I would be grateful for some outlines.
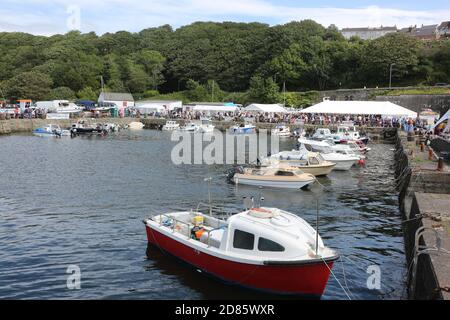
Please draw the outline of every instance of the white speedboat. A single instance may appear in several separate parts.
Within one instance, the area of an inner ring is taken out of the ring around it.
[[[325,160],[336,164],[334,170],[346,171],[350,169],[353,165],[359,163],[361,157],[357,156],[352,156],[338,153],[334,151],[330,144],[325,141],[320,141],[304,139],[300,138],[298,141],[301,145],[302,143],[307,150],[313,152],[319,152]]]
[[[265,165],[265,164],[273,166],[285,166],[296,167],[300,168],[303,172],[311,174],[315,176],[323,176],[328,175],[337,164],[324,160],[320,153],[310,152],[305,149],[303,150],[285,151],[275,154],[268,158],[262,160],[262,164]]]
[[[339,125],[336,136],[337,135],[339,139],[339,141],[338,142],[336,138],[334,142],[341,143],[352,140],[360,141],[366,144],[368,143],[369,139],[368,137],[360,135],[359,131],[357,131],[355,126],[347,127],[349,126],[340,126]]]
[[[339,257],[336,251],[325,246],[318,232],[299,216],[277,208],[260,207],[247,209],[224,220],[196,211],[175,212],[155,215],[143,221],[145,225],[148,244],[181,260],[203,274],[211,276],[232,285],[242,286],[250,289],[280,294],[301,295],[320,297],[324,291],[334,263]],[[151,246],[147,253],[151,258]]]
[[[198,131],[202,133],[211,133],[213,132],[215,127],[212,123],[212,121],[208,119],[209,120],[204,119],[200,121],[202,122],[201,123],[198,128]]]
[[[194,122],[190,122],[179,128],[180,131],[191,132],[195,132],[199,130],[199,126],[195,123]]]
[[[234,183],[263,187],[283,188],[294,189],[302,189],[315,182],[316,180],[315,176],[311,174],[305,173],[300,169],[292,167],[265,167],[253,168],[245,168],[241,171],[234,174],[233,179]]]
[[[167,121],[165,125],[162,128],[162,130],[166,131],[170,131],[177,130],[181,127],[180,126],[176,121]]]
[[[274,135],[282,137],[289,137],[291,136],[291,132],[290,127],[289,127],[285,125],[277,125],[276,128],[275,128],[271,130],[271,134]]]
[[[61,129],[59,125],[50,124],[43,127],[38,128],[34,130],[33,129],[33,134],[37,136],[45,137],[48,136],[57,137],[66,136],[70,136],[70,131]]]
[[[325,128],[319,128],[318,127],[312,136],[312,140],[313,139],[319,140],[332,139],[332,134],[330,130],[331,129]]]
[[[239,124],[241,125],[236,125],[229,128],[229,132],[232,134],[252,134],[256,133],[256,126],[255,126],[251,124]]]

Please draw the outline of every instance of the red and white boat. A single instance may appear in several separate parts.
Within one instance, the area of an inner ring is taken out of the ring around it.
[[[335,251],[325,246],[321,238],[305,220],[291,213],[279,209],[266,207],[247,210],[223,220],[200,212],[186,211],[157,215],[143,221],[146,226],[148,242],[191,265],[198,270],[231,284],[278,294],[304,295],[318,297],[323,294],[334,262],[339,256]]]

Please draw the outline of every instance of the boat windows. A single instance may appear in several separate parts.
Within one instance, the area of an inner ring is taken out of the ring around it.
[[[288,171],[278,170],[275,174],[275,176],[294,176],[294,173],[290,171]]]
[[[311,157],[309,160],[310,165],[319,165],[319,160],[315,157]]]
[[[254,242],[255,238],[254,234],[243,231],[236,229],[234,232],[233,247],[239,249],[249,250],[253,250],[254,248]]]
[[[285,248],[281,245],[280,244],[268,239],[260,237],[258,241],[258,249],[259,251],[274,252],[281,252],[285,251]]]

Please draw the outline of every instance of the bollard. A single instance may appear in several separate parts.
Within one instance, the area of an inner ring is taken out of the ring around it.
[[[423,152],[424,152],[424,146],[425,146],[423,142],[422,142],[420,146],[420,151]]]
[[[439,171],[443,171],[444,167],[444,159],[443,157],[439,157],[438,162],[438,166],[437,170]]]
[[[429,148],[428,160],[433,160],[433,152],[432,148]]]

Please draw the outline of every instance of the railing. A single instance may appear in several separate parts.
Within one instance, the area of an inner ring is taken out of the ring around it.
[[[179,223],[183,224],[187,226],[187,235],[186,235],[190,240],[191,236],[191,233],[190,235],[191,229],[191,224],[174,218],[174,217],[165,214],[161,214],[160,217],[159,225],[162,226],[162,217],[165,217],[171,220],[172,220],[172,224],[171,228],[173,233],[177,232],[176,227]],[[219,230],[224,226],[219,226],[218,228],[214,228],[210,230],[204,229],[207,234],[208,234],[207,243],[206,242],[208,249],[211,245],[210,244],[211,232]],[[220,221],[219,219],[219,223],[220,225]],[[180,234],[182,234],[181,231]],[[200,239],[197,240],[200,241]]]
[[[162,217],[165,217],[172,220],[172,232],[175,233],[176,231],[175,229],[177,225],[178,224],[180,223],[185,225],[188,227],[187,230],[187,237],[190,238],[190,228],[191,224],[174,218],[174,217],[164,214],[163,213],[160,217],[159,225],[162,226]]]

